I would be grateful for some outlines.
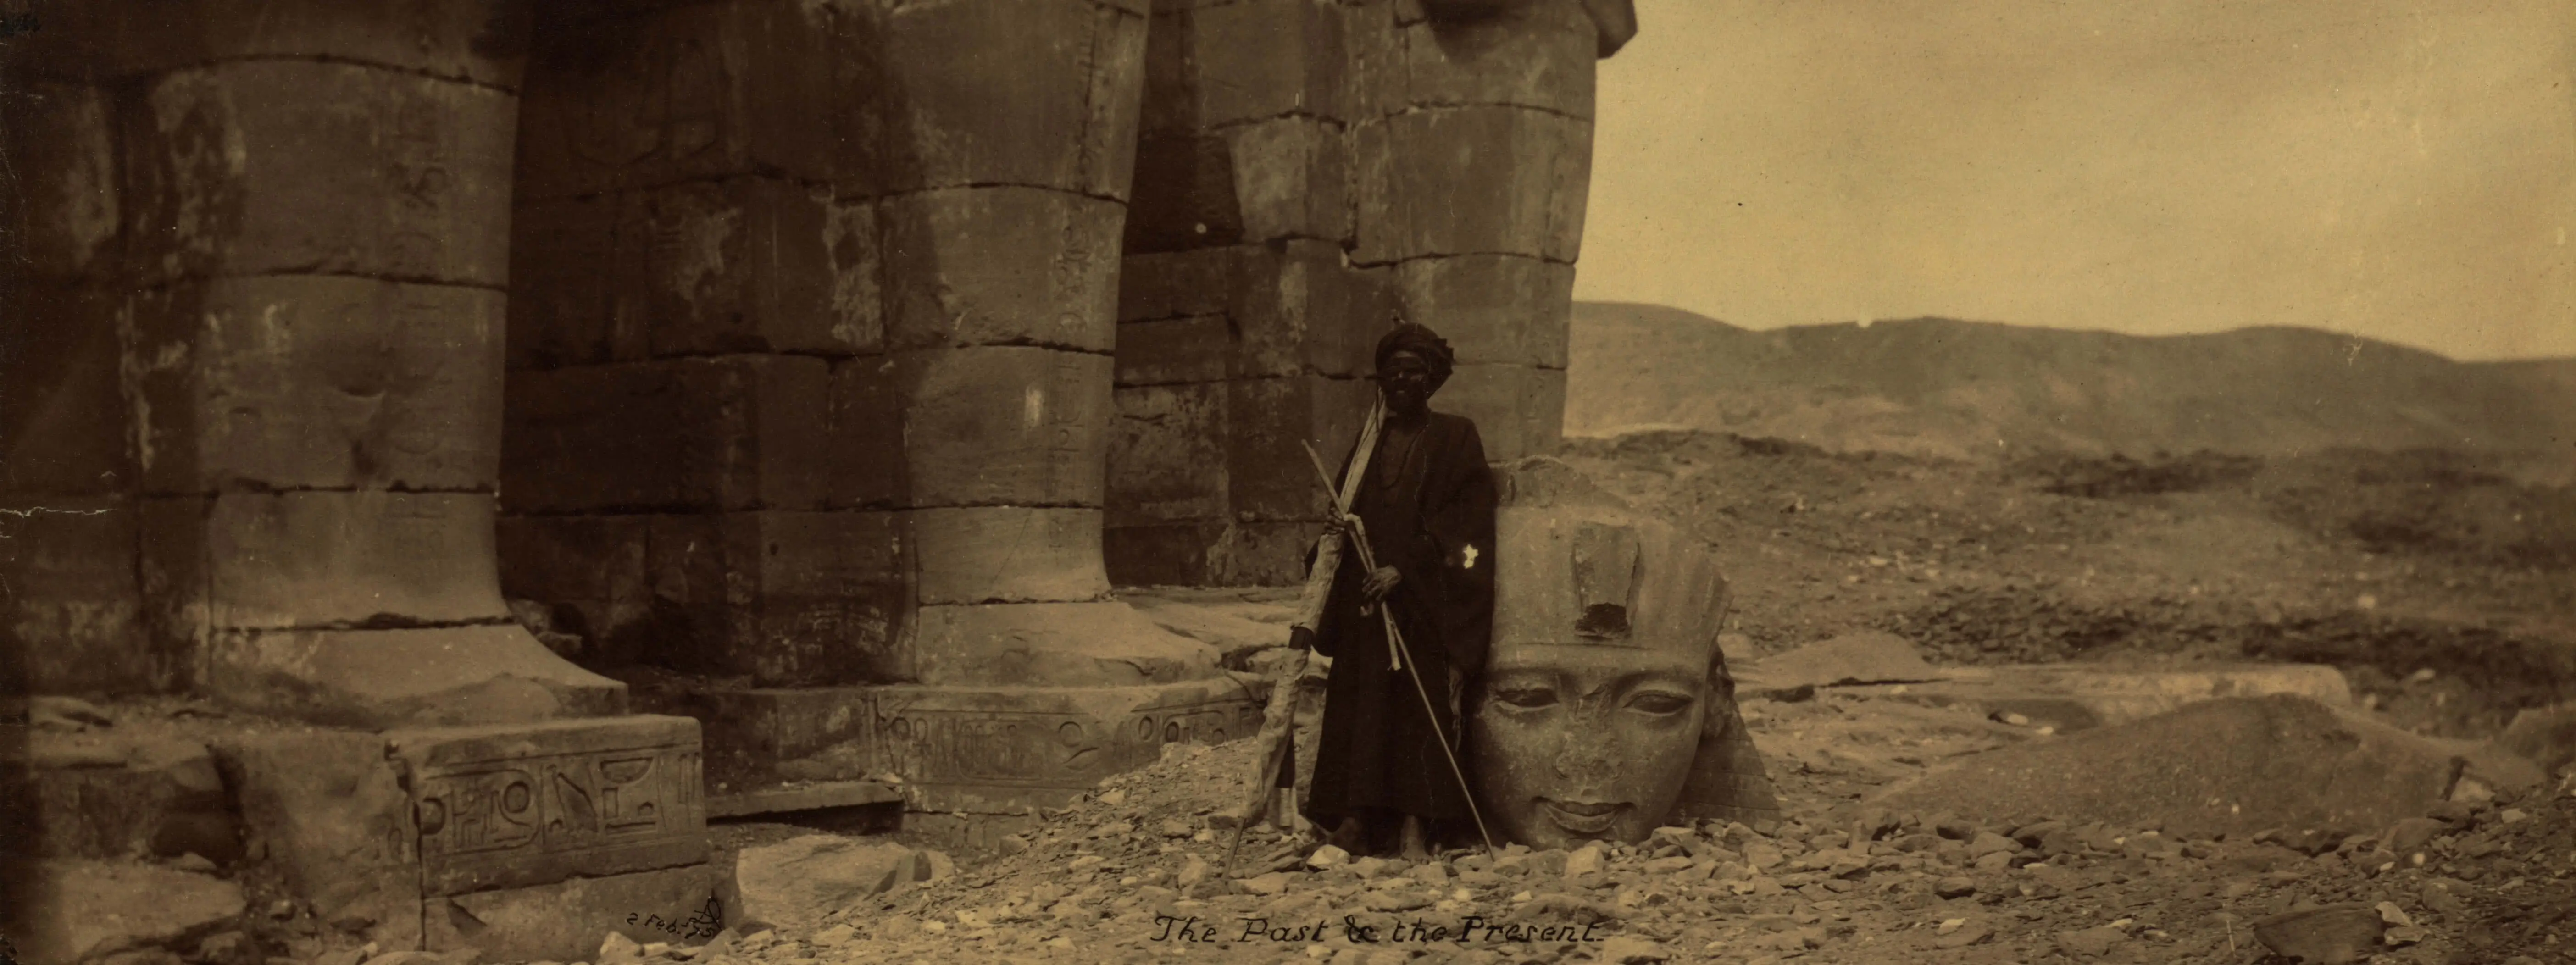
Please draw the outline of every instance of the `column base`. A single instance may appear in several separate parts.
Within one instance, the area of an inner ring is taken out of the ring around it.
[[[789,781],[852,780],[870,776],[899,776],[909,825],[1031,815],[1038,809],[1064,806],[1106,777],[1158,761],[1163,745],[1177,742],[1218,743],[1258,732],[1269,683],[1253,674],[1227,674],[1211,679],[1156,685],[1113,687],[1016,687],[896,685],[778,689],[707,687],[638,698],[658,705],[654,712],[698,717],[704,728],[711,794],[735,793]]]
[[[515,623],[424,628],[331,630],[220,630],[209,644],[201,687],[209,696],[237,707],[327,725],[371,729],[395,727],[517,723],[623,714],[626,708],[626,685],[563,661]]]

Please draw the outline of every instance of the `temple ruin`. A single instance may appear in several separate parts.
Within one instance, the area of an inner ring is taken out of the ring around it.
[[[1448,334],[1462,363],[1440,406],[1475,417],[1498,462],[1553,449],[1563,408],[1567,317],[1588,189],[1594,66],[1636,30],[1625,0],[408,0],[398,3],[34,2],[4,41],[12,334],[0,363],[0,676],[34,695],[192,695],[290,727],[200,745],[249,851],[224,860],[278,874],[315,915],[384,945],[569,959],[633,907],[688,908],[724,887],[702,844],[708,789],[898,775],[909,827],[975,845],[1169,744],[1249,734],[1263,682],[1122,604],[1113,586],[1290,584],[1326,510],[1301,446],[1347,447],[1368,399],[1364,352],[1397,312]],[[112,859],[125,844],[48,829],[43,857]],[[53,795],[41,753],[29,793],[44,822],[88,820]]]

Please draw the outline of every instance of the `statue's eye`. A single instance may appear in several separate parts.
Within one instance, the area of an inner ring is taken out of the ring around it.
[[[1557,694],[1552,688],[1536,686],[1519,686],[1499,689],[1493,692],[1493,700],[1514,708],[1535,709],[1555,705],[1558,701]]]
[[[1631,696],[1625,703],[1628,708],[1656,715],[1666,715],[1686,711],[1694,702],[1689,696],[1655,691],[1642,691]]]

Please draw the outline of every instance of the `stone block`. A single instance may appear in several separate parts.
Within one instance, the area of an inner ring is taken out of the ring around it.
[[[1116,391],[1117,416],[1108,456],[1106,525],[1112,528],[1184,521],[1223,521],[1232,515],[1227,485],[1227,385],[1221,382],[1122,388]]]
[[[1138,140],[1132,198],[1123,229],[1122,250],[1130,256],[1179,252],[1241,243],[1245,235],[1242,201],[1237,197],[1236,166],[1232,140],[1220,133],[1184,130],[1147,133]]]
[[[498,591],[493,540],[493,504],[489,494],[365,491],[231,492],[214,497],[206,521],[208,621],[216,628],[275,629],[495,621],[508,617]]]
[[[876,299],[877,239],[873,204],[835,202],[829,189],[756,175],[640,189],[629,196],[617,230],[613,291],[638,299],[653,355],[668,356],[769,351],[848,356],[880,348],[882,323]]]
[[[1570,264],[1506,255],[1467,255],[1410,260],[1399,264],[1394,270],[1408,319],[1427,325],[1451,341],[1461,364],[1510,364],[1562,370],[1568,365],[1568,343],[1575,267]]]
[[[1479,22],[1453,24],[1417,23],[1401,28],[1399,38],[1405,73],[1404,92],[1412,106],[1425,108],[1497,104],[1533,108],[1584,119],[1593,117],[1598,36],[1593,21],[1577,3],[1522,3],[1502,16]]]
[[[911,510],[902,514],[916,574],[917,598],[924,605],[1087,601],[1101,599],[1108,591],[1098,540],[1103,512],[1097,509],[984,506]]]
[[[309,905],[321,921],[365,920],[370,938],[399,949],[419,946],[420,835],[400,764],[387,758],[385,737],[364,732],[303,729],[231,733],[215,742],[214,749],[231,786],[253,849],[301,902]]]
[[[1063,806],[1107,777],[1155,762],[1164,744],[1186,742],[1213,744],[1258,732],[1265,694],[1225,677],[1157,686],[1065,688],[994,688],[891,686],[874,689],[887,769],[906,776],[907,807],[912,811],[1015,815],[1033,808]]]
[[[828,915],[862,904],[901,885],[911,884],[916,871],[916,851],[900,844],[830,835],[807,835],[775,843],[744,848],[736,859],[735,872],[742,895],[744,916],[767,926],[803,929],[820,928]]]
[[[564,663],[515,623],[481,625],[402,629],[248,630],[218,628],[210,633],[199,668],[202,690],[234,706],[327,725],[371,728],[505,722],[522,723],[623,713],[626,685]]]
[[[122,352],[118,321],[124,300],[107,287],[32,281],[14,287],[16,322],[8,353],[0,354],[0,492],[28,496],[94,494],[129,490],[136,480],[130,410],[121,389]]]
[[[520,203],[511,213],[511,285],[508,297],[507,360],[509,368],[548,368],[647,358],[650,352],[641,295],[619,286],[618,259],[621,195],[607,194]]]
[[[186,276],[325,273],[501,287],[507,280],[513,142],[518,118],[513,97],[491,88],[339,62],[254,59],[175,71],[150,84],[124,119],[128,260],[139,284]]]
[[[1224,381],[1229,376],[1229,362],[1237,348],[1230,319],[1224,315],[1205,315],[1122,323],[1118,329],[1119,341],[1114,374],[1115,384],[1122,392],[1129,387],[1156,387]]]
[[[889,191],[1002,184],[1049,188],[1097,198],[1123,200],[1132,179],[1147,27],[1141,12],[1077,0],[984,0],[972,3],[906,4],[891,11],[884,21],[883,87],[887,92],[883,153]],[[1114,258],[1115,221],[1100,253]]]
[[[29,733],[23,748],[25,759],[0,768],[0,782],[33,804],[35,820],[24,845],[33,855],[48,858],[124,859],[143,854],[174,858],[189,852],[227,866],[242,856],[237,824],[213,757],[203,743],[166,737],[144,737],[113,730],[78,734]]]
[[[1231,524],[1207,551],[1209,565],[1205,582],[1219,586],[1280,586],[1303,585],[1309,553],[1323,530],[1323,523],[1304,521],[1254,521]]]
[[[807,512],[765,511],[652,518],[645,555],[651,600],[640,621],[605,628],[603,643],[610,654],[684,670],[747,676],[762,686],[815,686],[881,679],[888,671],[912,598],[909,555],[924,551],[903,537],[896,514],[885,512]]]
[[[897,349],[1014,344],[1106,352],[1114,345],[1122,206],[1113,201],[1047,189],[1004,186],[931,190],[896,196],[883,202],[888,345]],[[980,9],[987,4],[952,4],[941,8]]]
[[[0,200],[0,222],[17,229],[22,271],[38,277],[105,278],[120,270],[118,238],[120,211],[114,112],[111,98],[95,86],[14,79],[8,96],[13,121],[0,138],[21,189]]]
[[[603,935],[614,933],[639,943],[701,944],[715,936],[730,924],[744,920],[738,897],[728,901],[729,883],[724,869],[710,863],[622,874],[575,878],[535,886],[429,897],[422,902],[423,948],[441,954],[475,949],[487,958],[506,961],[585,961],[598,955]]]
[[[524,122],[517,191],[521,199],[548,199],[752,173],[771,173],[806,182],[829,182],[843,174],[838,154],[847,139],[866,141],[878,85],[849,75],[869,70],[868,57],[849,46],[854,35],[842,15],[826,5],[740,0],[672,5],[540,32],[521,106]]]
[[[1214,128],[1237,122],[1303,114],[1341,121],[1348,117],[1348,106],[1338,65],[1344,61],[1343,20],[1332,6],[1305,0],[1248,0],[1238,3],[1201,7],[1177,18],[1186,25],[1180,90],[1172,93],[1194,107],[1187,116],[1196,126]]]
[[[999,505],[1098,507],[1101,503],[1107,431],[1110,418],[1113,362],[1110,356],[1025,347],[989,347],[905,353],[895,358],[895,374],[902,391],[902,437],[912,507]]]
[[[2159,716],[1984,754],[1890,789],[1873,803],[1894,810],[1937,807],[1977,821],[2044,814],[2068,821],[2134,827],[2161,819],[2165,835],[2175,839],[2252,833],[2267,828],[2316,829],[2336,834],[2374,832],[2399,819],[2422,815],[2443,798],[2459,766],[2450,746],[2293,695],[2208,700]]]
[[[1499,463],[1534,455],[1551,455],[1561,445],[1565,387],[1565,371],[1516,365],[1460,365],[1432,403],[1435,409],[1469,417],[1476,421],[1488,461]]]
[[[902,506],[909,497],[910,471],[905,460],[903,415],[908,394],[903,377],[910,370],[893,357],[880,356],[835,361],[831,368],[825,428],[828,440],[823,453],[829,476],[825,502],[833,508],[888,508]]]
[[[1310,445],[1335,470],[1356,442],[1374,390],[1371,382],[1306,375],[1283,378],[1245,379],[1228,383],[1227,478],[1232,513],[1237,522],[1323,519],[1328,510],[1327,493],[1304,446]]]
[[[703,730],[705,779],[714,793],[773,785],[781,781],[852,780],[881,769],[872,687],[815,687],[777,688],[714,687],[650,695],[654,712],[686,715],[698,719]]]
[[[0,683],[20,692],[150,692],[171,686],[180,673],[178,652],[159,647],[144,623],[142,595],[134,567],[139,522],[132,501],[118,497],[47,497],[43,499],[0,499],[0,581],[9,591],[0,595],[0,643],[16,656],[0,666]]]
[[[1266,378],[1311,373],[1345,378],[1372,373],[1375,334],[1385,329],[1390,312],[1377,310],[1381,303],[1360,273],[1344,266],[1341,251],[1332,243],[1300,239],[1277,244],[1241,247],[1228,313],[1238,344],[1229,361],[1229,374],[1236,378]]]
[[[832,498],[835,464],[854,457],[830,446],[830,363],[808,356],[736,355],[510,373],[508,425],[502,439],[503,488],[513,512],[556,512],[611,509],[688,508],[694,509],[819,508]]]
[[[1398,3],[1370,2],[1341,5],[1338,11],[1346,50],[1342,66],[1351,122],[1382,118],[1408,108],[1411,102],[1407,89],[1408,67],[1403,43],[1404,33],[1395,14]]]
[[[1359,125],[1354,132],[1358,216],[1355,261],[1375,264],[1433,255],[1500,253],[1564,262],[1577,260],[1588,193],[1592,134],[1589,122],[1557,114],[1510,106],[1475,106],[1413,112]]]
[[[399,731],[386,735],[386,754],[402,768],[419,837],[417,849],[424,895],[450,895],[697,864],[707,860],[698,724],[687,717],[631,716],[540,724]]]
[[[20,67],[46,72],[122,75],[167,71],[219,61],[244,60],[327,60],[374,65],[505,89],[517,88],[527,55],[530,36],[529,5],[500,0],[415,0],[395,9],[312,0],[276,4],[259,0],[185,0],[143,6],[78,2],[45,3],[38,6],[45,43],[24,45],[12,58],[25,58]]]
[[[1119,283],[1119,323],[1222,314],[1228,310],[1238,253],[1229,248],[1217,247],[1141,254],[1131,251],[1123,260]]]
[[[34,863],[31,885],[36,907],[24,909],[27,931],[18,937],[26,943],[16,951],[31,965],[65,965],[86,960],[109,960],[116,953],[176,943],[212,932],[243,913],[245,900],[241,886],[212,876],[137,863],[97,861],[47,861]]]
[[[1351,202],[1352,170],[1350,142],[1343,127],[1308,115],[1267,119],[1224,129],[1220,135],[1226,139],[1242,241],[1263,242],[1291,238],[1322,239],[1337,243],[1353,235]]]
[[[202,492],[244,485],[271,489],[379,487],[432,490],[488,489],[499,473],[492,436],[501,419],[504,293],[488,289],[315,275],[275,275],[180,283],[138,296],[133,310],[144,435],[138,448],[145,486],[156,492]]]
[[[1121,687],[1204,679],[1216,674],[1214,649],[1162,630],[1124,604],[1112,602],[925,605],[918,610],[912,656],[920,683],[974,686]]]
[[[207,521],[213,500],[209,495],[168,498],[143,498],[132,503],[135,529],[134,570],[141,606],[139,626],[150,651],[173,655],[171,667],[184,667],[186,658],[199,653],[210,637],[210,589]]]

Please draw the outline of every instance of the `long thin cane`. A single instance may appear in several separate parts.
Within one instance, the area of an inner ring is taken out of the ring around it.
[[[1474,795],[1452,750],[1448,736],[1439,728],[1436,710],[1419,675],[1419,662],[1413,659],[1392,615],[1391,608],[1382,601],[1378,608],[1385,630],[1421,700],[1449,767],[1457,781],[1487,850],[1494,850],[1494,843],[1474,799]],[[1357,552],[1363,567],[1372,572],[1377,568],[1363,522],[1355,515],[1346,515],[1345,519],[1351,528],[1350,544]],[[1307,451],[1317,471],[1330,483],[1330,475],[1310,445]]]

